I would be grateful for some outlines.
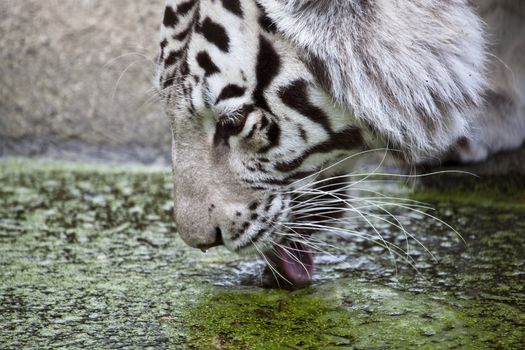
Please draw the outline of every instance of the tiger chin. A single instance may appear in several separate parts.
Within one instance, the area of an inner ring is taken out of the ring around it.
[[[301,287],[310,283],[314,265],[311,243],[315,232],[328,228],[346,212],[348,181],[345,177],[352,165],[353,155],[379,148],[395,149],[397,157],[412,165],[451,155],[464,162],[483,160],[491,154],[520,146],[525,136],[525,79],[522,59],[517,59],[525,44],[501,46],[492,45],[508,29],[525,33],[525,26],[496,19],[504,16],[524,16],[525,8],[519,1],[479,1],[477,10],[466,0],[382,0],[368,1],[346,0],[168,0],[161,28],[160,52],[157,61],[156,84],[171,123],[174,191],[174,217],[180,237],[189,245],[204,250],[221,245],[238,254],[257,253],[262,257],[281,286]],[[507,60],[505,70],[495,54]],[[485,28],[480,13],[491,27]]]

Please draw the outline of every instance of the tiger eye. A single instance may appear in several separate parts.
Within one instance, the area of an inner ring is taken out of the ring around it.
[[[246,122],[246,117],[242,116],[225,116],[227,117],[222,117],[220,121],[219,122],[219,127],[224,130],[228,132],[230,134],[237,134],[241,132]]]
[[[232,134],[236,134],[241,132],[245,125],[249,114],[253,111],[253,107],[245,106],[240,109],[234,112],[227,115],[222,116],[219,120],[219,126],[227,130]]]

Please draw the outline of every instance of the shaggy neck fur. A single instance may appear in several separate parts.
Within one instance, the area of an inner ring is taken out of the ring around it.
[[[258,0],[280,31],[299,47],[305,60],[321,85],[336,101],[353,111],[358,118],[382,139],[393,148],[400,149],[410,161],[419,162],[438,155],[444,151],[460,137],[468,133],[467,126],[481,104],[485,85],[484,77],[486,56],[482,23],[466,0]]]

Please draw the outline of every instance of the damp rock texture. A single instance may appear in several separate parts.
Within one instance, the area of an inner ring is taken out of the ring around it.
[[[0,343],[3,349],[37,348],[268,349],[309,349],[422,348],[523,349],[525,339],[525,193],[518,191],[503,196],[492,193],[439,192],[409,191],[397,183],[373,181],[370,186],[387,194],[425,200],[436,208],[393,206],[389,210],[399,221],[370,218],[370,223],[356,222],[354,227],[361,237],[317,237],[328,243],[316,256],[316,271],[312,287],[297,291],[261,289],[261,274],[264,264],[255,257],[238,257],[219,247],[206,253],[184,247],[170,218],[172,206],[169,170],[138,167],[81,165],[2,159],[0,165]],[[405,249],[408,240],[408,255],[398,257],[386,248],[390,243]],[[371,225],[382,235],[371,240],[362,237],[378,235]]]

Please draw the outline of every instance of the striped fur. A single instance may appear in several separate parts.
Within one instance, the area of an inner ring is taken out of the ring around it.
[[[167,114],[171,117],[173,136],[173,160],[176,205],[175,216],[179,231],[184,240],[194,246],[209,246],[213,241],[219,228],[227,247],[235,251],[252,251],[254,242],[259,250],[268,250],[277,223],[289,219],[292,196],[280,192],[295,182],[319,170],[322,166],[348,154],[366,148],[365,139],[371,138],[348,110],[338,107],[326,92],[321,89],[292,44],[275,31],[271,23],[259,6],[253,1],[169,1],[163,23],[158,75],[159,88],[167,104]]]
[[[486,57],[482,23],[465,0],[196,0],[168,0],[163,21],[156,82],[172,124],[175,207],[175,219],[182,238],[192,246],[205,248],[215,244],[219,236],[230,250],[240,252],[269,250],[279,239],[275,232],[284,230],[280,223],[294,221],[294,188],[307,185],[308,176],[344,157],[365,149],[390,146],[400,150],[404,159],[415,163],[441,155],[460,138],[468,136],[469,125],[481,111],[483,98],[488,88],[484,77]]]

